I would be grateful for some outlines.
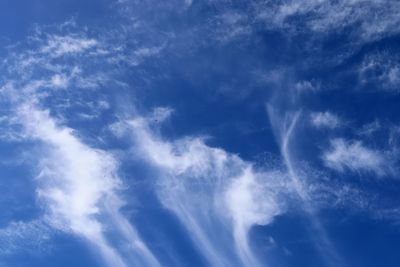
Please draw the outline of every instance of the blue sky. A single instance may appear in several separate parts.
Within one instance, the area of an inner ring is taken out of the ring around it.
[[[173,0],[169,1],[147,0],[20,0],[0,2],[0,208],[0,267],[27,267],[65,266],[160,267],[292,267],[397,267],[400,263],[400,199],[399,195],[400,107],[400,2],[388,0],[328,0],[310,1],[288,0]]]

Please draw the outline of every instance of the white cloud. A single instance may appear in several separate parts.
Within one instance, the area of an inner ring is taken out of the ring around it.
[[[152,120],[154,122],[160,123],[170,118],[174,111],[172,108],[166,107],[158,107],[154,109],[148,120]]]
[[[20,221],[15,221],[11,222],[5,227],[0,229],[0,256],[4,257],[10,255],[23,251],[34,252],[44,252],[50,247],[46,243],[51,239],[53,230],[41,220],[34,220],[26,222]]]
[[[314,81],[310,81],[304,80],[302,81],[300,81],[295,84],[295,88],[298,92],[302,93],[303,92],[315,92],[319,90],[320,89],[320,85]]]
[[[125,47],[126,44],[121,45],[120,47],[112,47],[109,49],[112,53],[109,53],[108,61],[113,65],[121,63],[125,63],[135,67],[140,65],[147,60],[150,60],[160,55],[162,51],[166,48],[166,44],[163,42],[162,44],[158,45],[138,46],[133,49],[130,47]]]
[[[315,0],[306,2],[299,0],[277,1],[268,0],[270,1],[254,1],[253,6],[256,18],[261,21],[265,22],[266,27],[273,28],[279,28],[287,30],[292,33],[301,32],[305,30],[312,31],[325,34],[333,31],[342,30],[350,26],[354,27],[352,33],[358,35],[362,41],[368,41],[399,32],[396,26],[400,21],[398,14],[400,10],[400,3],[396,1],[368,0],[355,0],[351,1],[341,0],[337,1],[329,0]],[[298,23],[300,19],[302,23]]]
[[[210,27],[213,34],[214,38],[221,42],[229,42],[239,38],[247,36],[251,34],[252,30],[250,26],[250,21],[248,17],[247,18],[248,14],[231,11],[225,11],[220,15],[216,16],[214,23],[216,24]]]
[[[117,172],[118,165],[113,156],[104,151],[87,146],[76,137],[72,129],[59,126],[56,120],[50,116],[48,111],[41,110],[29,102],[25,102],[19,106],[16,116],[25,130],[26,138],[40,141],[44,146],[42,153],[39,157],[39,174],[37,178],[38,187],[37,192],[45,211],[45,218],[51,227],[85,238],[104,258],[109,266],[129,266],[134,263],[128,261],[114,248],[112,243],[107,238],[107,233],[111,231],[115,235],[119,236],[121,241],[135,257],[135,264],[142,266],[159,266],[158,262],[140,238],[131,224],[120,214],[119,209],[124,201],[117,196],[121,185]]]
[[[289,112],[282,112],[274,108],[273,104],[267,104],[267,110],[271,125],[280,148],[282,158],[285,165],[292,185],[293,185],[294,191],[300,199],[300,204],[308,217],[310,223],[309,227],[314,233],[314,243],[328,266],[347,266],[341,256],[337,251],[335,247],[332,243],[324,227],[320,221],[316,213],[316,205],[312,199],[313,198],[312,191],[309,184],[310,174],[302,172],[302,166],[297,163],[292,154],[292,145],[296,140],[295,132],[298,121],[301,115],[301,111]]]
[[[279,201],[275,193],[270,191],[268,186],[263,185],[263,181],[268,182],[272,182],[267,179],[260,179],[256,175],[252,169],[245,169],[241,175],[232,181],[225,193],[225,204],[233,221],[233,233],[236,243],[238,253],[244,262],[246,266],[257,266],[260,264],[255,260],[249,245],[247,234],[251,227],[255,225],[266,225],[271,223],[276,216],[281,214],[282,212],[283,205],[277,202]],[[283,175],[279,173],[263,173],[262,176]]]
[[[331,129],[339,127],[341,125],[341,121],[338,116],[335,115],[327,111],[325,112],[315,112],[310,114],[311,123],[316,127],[319,128],[329,128]]]
[[[399,58],[391,53],[383,53],[379,54],[375,54],[369,55],[365,57],[360,66],[358,71],[359,73],[359,78],[362,85],[371,85],[375,86],[376,90],[382,90],[396,92],[400,92],[400,62]]]
[[[136,50],[134,52],[135,55],[141,58],[143,58],[151,56],[156,55],[162,51],[163,47],[164,46],[159,46],[157,47],[145,47],[139,48]]]
[[[184,0],[185,7],[188,8],[192,5],[193,1],[194,0]]]
[[[50,82],[50,86],[57,88],[66,88],[68,86],[69,80],[65,75],[56,74],[54,75],[53,75]]]
[[[312,33],[312,39],[324,38],[332,34],[344,33],[352,37],[352,45],[358,45],[398,33],[400,3],[396,1],[372,0],[311,0],[307,1],[297,0],[250,0],[237,5],[230,1],[203,1],[201,4],[214,10],[213,14],[208,15],[205,21],[198,24],[192,24],[190,30],[180,29],[180,33],[172,37],[184,35],[196,41],[200,44],[204,44],[204,38],[208,38],[210,42],[217,41],[223,43],[238,40],[245,41],[253,33],[263,26],[269,30],[279,31],[290,36],[307,33]],[[182,10],[183,1],[165,4],[154,1],[135,3],[127,0],[125,5],[121,5],[124,13],[132,17],[136,17],[138,10],[161,9],[161,12],[169,12],[173,10]],[[152,31],[159,30],[144,21],[140,21],[141,26],[148,26]],[[198,39],[193,35],[202,32],[202,40]],[[135,20],[131,20],[135,26],[139,23]],[[191,10],[183,7],[183,11]],[[185,1],[186,4],[193,1]]]
[[[71,36],[68,35],[64,36],[53,35],[49,37],[47,43],[44,47],[41,48],[41,52],[44,53],[49,54],[54,57],[59,57],[64,55],[81,53],[81,52],[85,51],[94,47],[98,44],[98,40],[83,37]]]
[[[155,167],[159,169],[158,188],[158,196],[165,207],[175,213],[187,229],[199,250],[204,254],[212,266],[231,266],[236,265],[253,266],[261,266],[259,260],[253,253],[249,245],[248,232],[253,225],[265,225],[271,223],[275,216],[284,212],[285,200],[280,198],[280,194],[286,194],[290,191],[285,174],[278,171],[255,171],[249,163],[221,149],[209,147],[200,138],[186,138],[170,142],[161,139],[151,130],[149,125],[150,121],[143,118],[137,118],[128,122],[135,138],[137,153]],[[226,238],[233,238],[235,242],[232,246],[223,245],[220,241]]]
[[[369,123],[366,124],[361,127],[357,132],[358,135],[366,136],[370,136],[377,132],[378,131],[383,128],[380,121],[378,120],[374,120],[373,122]]]
[[[9,130],[16,134],[20,140],[38,143],[41,148],[36,150],[36,161],[31,164],[37,166],[38,174],[35,180],[37,184],[37,194],[40,205],[44,212],[44,220],[52,227],[85,240],[95,253],[100,254],[108,266],[144,266],[159,267],[158,261],[141,238],[134,227],[119,211],[125,201],[120,197],[122,184],[118,174],[118,163],[111,153],[86,145],[74,130],[61,124],[65,119],[63,112],[58,112],[59,103],[70,111],[75,107],[83,104],[89,109],[103,110],[109,107],[107,99],[102,94],[91,94],[89,99],[83,98],[81,93],[74,90],[50,90],[54,88],[68,88],[72,83],[78,87],[96,87],[108,77],[102,72],[97,72],[97,68],[85,68],[102,59],[103,55],[96,56],[95,48],[101,45],[97,40],[89,38],[84,34],[49,35],[43,34],[35,37],[27,45],[30,49],[24,47],[8,57],[6,69],[9,72],[1,89],[2,99],[11,108],[8,112]],[[47,109],[43,107],[51,96],[53,103]],[[23,59],[29,59],[28,63],[23,63]],[[67,57],[71,64],[64,62]],[[90,73],[86,76],[83,70]],[[104,58],[103,63],[108,62]]]
[[[391,171],[390,159],[382,152],[378,150],[374,150],[365,146],[359,141],[350,141],[340,138],[331,140],[331,146],[330,150],[326,151],[323,156],[324,163],[328,167],[341,172],[348,170],[355,172],[371,172],[381,176],[390,173]]]
[[[8,120],[8,116],[0,116],[0,123],[6,122]]]

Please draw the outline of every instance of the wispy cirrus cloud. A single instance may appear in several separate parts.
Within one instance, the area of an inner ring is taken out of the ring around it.
[[[165,141],[151,130],[152,121],[141,117],[125,121],[125,131],[131,132],[134,139],[134,150],[152,166],[159,170],[159,177],[157,181],[157,190],[159,198],[163,205],[177,216],[187,230],[196,246],[203,254],[212,266],[264,266],[252,250],[248,235],[249,230],[256,225],[268,225],[280,214],[285,210],[285,198],[280,196],[290,192],[290,186],[287,182],[286,175],[277,169],[258,171],[253,168],[251,163],[244,161],[237,156],[220,149],[207,146],[201,138],[190,137],[173,141]],[[228,246],[221,244],[222,240],[233,240],[233,245]]]
[[[124,240],[126,246],[131,247],[132,253],[136,253],[138,264],[145,264],[149,266],[160,266],[129,222],[118,212],[123,202],[118,196],[118,191],[121,183],[117,174],[117,164],[112,156],[103,151],[89,147],[74,136],[72,129],[58,126],[56,121],[44,110],[40,110],[27,102],[19,107],[17,115],[25,129],[27,137],[37,140],[44,144],[44,152],[49,156],[41,157],[39,161],[38,189],[38,197],[42,201],[49,224],[57,229],[81,236],[89,241],[101,254],[110,266],[129,266],[130,262],[125,262],[123,256],[119,254],[107,240],[107,227],[114,225],[112,231]],[[110,216],[112,220],[106,218]]]
[[[303,33],[306,31],[313,31],[318,33],[325,34],[335,31],[340,31],[350,26],[355,26],[352,33],[365,41],[369,41],[399,32],[395,26],[399,21],[398,12],[400,9],[399,3],[395,1],[384,1],[376,0],[336,1],[328,0],[303,2],[296,0],[290,0],[288,1],[252,1],[253,5],[256,9],[258,19],[266,22],[266,26],[270,28],[278,27],[282,29],[290,30],[294,33]]]
[[[307,80],[304,80],[300,81],[295,84],[295,88],[298,92],[302,93],[311,92],[316,92],[320,90],[320,84],[317,82],[313,80],[309,81]]]
[[[38,253],[47,251],[51,247],[48,243],[51,239],[54,231],[47,225],[45,221],[41,220],[34,220],[26,222],[20,221],[15,221],[11,222],[5,227],[0,229],[0,254],[3,258],[8,255],[18,253],[22,251],[27,251],[33,253]]]
[[[294,189],[295,194],[300,198],[300,206],[304,211],[307,216],[310,223],[309,230],[314,233],[313,238],[314,243],[319,252],[322,256],[327,266],[347,266],[347,264],[342,256],[340,255],[327,232],[324,226],[321,222],[317,214],[318,207],[313,203],[313,196],[309,188],[310,178],[306,173],[302,172],[302,167],[296,160],[293,154],[293,148],[296,144],[296,127],[301,117],[301,111],[282,112],[281,110],[277,109],[271,103],[266,106],[269,119],[275,135],[276,141],[279,147],[283,163],[287,170],[289,178]]]
[[[325,151],[322,157],[326,166],[340,172],[344,172],[347,170],[361,173],[366,172],[370,172],[380,176],[390,174],[392,171],[391,160],[384,152],[367,147],[360,141],[354,141],[341,138],[338,138],[331,140],[331,146],[329,150]]]
[[[382,91],[398,93],[400,89],[400,62],[399,58],[391,53],[375,53],[366,56],[360,65],[358,70],[359,78],[362,86],[372,86],[376,90],[382,90]]]
[[[342,123],[338,116],[335,115],[328,111],[324,112],[314,112],[310,114],[310,118],[312,125],[318,128],[328,128],[333,129],[339,127]]]
[[[79,91],[80,85],[88,82],[87,77],[82,70],[92,63],[100,61],[107,64],[107,58],[96,52],[100,42],[92,38],[88,39],[84,33],[57,35],[41,33],[33,38],[33,44],[24,44],[29,47],[17,47],[3,63],[2,67],[8,75],[3,76],[1,89],[2,103],[11,108],[1,111],[5,114],[7,130],[13,133],[4,138],[8,141],[17,141],[32,142],[38,146],[35,159],[31,163],[37,173],[35,180],[38,202],[43,214],[38,220],[44,221],[46,225],[63,233],[73,235],[83,240],[99,254],[108,266],[151,266],[157,267],[161,265],[139,235],[135,227],[120,211],[124,204],[124,199],[120,196],[123,185],[118,173],[118,160],[110,153],[83,142],[75,130],[65,125],[66,117],[71,109],[83,103],[91,109],[108,109],[110,104],[102,97],[92,95],[87,103]],[[57,101],[68,101],[64,110],[60,110]],[[98,72],[96,68],[90,70],[89,79]],[[98,88],[100,83],[94,83],[92,87]],[[86,58],[91,58],[94,62],[88,63]],[[18,137],[10,140],[11,135]],[[21,63],[20,59],[29,59]],[[105,72],[99,71],[103,77]]]
[[[95,39],[91,39],[78,36],[68,35],[64,36],[50,35],[45,46],[41,47],[40,52],[51,55],[53,57],[59,57],[64,55],[80,53],[84,52],[96,46],[99,43]]]

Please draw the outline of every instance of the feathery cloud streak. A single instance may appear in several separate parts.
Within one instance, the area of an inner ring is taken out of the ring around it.
[[[66,233],[75,235],[84,239],[103,257],[108,266],[146,266],[157,267],[161,265],[139,236],[134,226],[121,214],[120,209],[124,204],[124,200],[120,197],[122,182],[118,175],[118,161],[109,153],[86,144],[77,137],[75,131],[67,126],[63,126],[59,119],[53,117],[50,110],[43,107],[45,102],[49,95],[55,95],[59,92],[52,90],[60,86],[59,74],[53,74],[66,68],[76,69],[76,66],[60,65],[53,61],[53,56],[57,58],[61,56],[78,56],[83,51],[91,48],[98,42],[93,40],[75,39],[70,36],[50,38],[49,44],[39,49],[38,55],[31,51],[15,58],[27,57],[31,59],[29,63],[21,66],[18,60],[8,68],[31,73],[19,80],[8,79],[2,88],[3,102],[13,107],[7,115],[7,121],[10,125],[10,129],[21,140],[37,142],[41,147],[33,165],[38,165],[36,181],[37,185],[37,195],[43,209],[44,216],[43,220],[50,226]],[[43,66],[50,73],[41,76],[40,80],[34,79],[34,72]],[[122,246],[126,248],[123,254],[117,248]],[[117,245],[110,237],[117,238]]]
[[[144,159],[160,170],[157,192],[161,202],[178,217],[191,236],[195,244],[204,255],[212,266],[263,266],[252,250],[248,238],[248,232],[253,225],[266,225],[272,222],[274,218],[285,210],[285,198],[282,196],[290,191],[290,186],[287,182],[286,175],[278,170],[256,171],[249,162],[244,161],[237,156],[220,149],[207,146],[201,138],[186,138],[170,142],[162,139],[153,132],[147,120],[143,117],[127,121],[127,127],[134,137],[135,143],[135,150],[139,151]],[[224,241],[234,239],[234,246],[227,246]]]
[[[350,141],[340,138],[331,140],[331,148],[323,154],[323,159],[326,166],[340,172],[344,172],[347,169],[356,172],[372,172],[379,176],[391,173],[392,172],[391,161],[383,152],[366,147],[359,141]]]

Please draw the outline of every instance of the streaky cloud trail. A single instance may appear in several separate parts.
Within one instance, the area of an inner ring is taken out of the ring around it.
[[[266,108],[269,119],[279,145],[282,157],[295,191],[300,198],[302,206],[310,222],[310,230],[313,231],[312,238],[314,240],[316,247],[323,257],[327,265],[332,267],[339,266],[347,266],[343,259],[338,253],[328,236],[324,227],[321,223],[312,204],[310,195],[305,186],[306,180],[298,174],[291,152],[291,143],[294,137],[295,129],[302,112],[301,110],[290,113],[289,111],[283,113],[284,115],[279,114],[277,109],[270,104],[267,104]]]
[[[269,225],[275,217],[283,212],[285,199],[279,195],[287,189],[286,175],[278,170],[258,171],[253,168],[252,164],[243,160],[237,156],[220,149],[207,146],[201,138],[195,137],[188,137],[170,142],[162,139],[152,130],[149,120],[143,117],[138,117],[124,122],[134,141],[134,148],[141,157],[153,166],[158,168],[160,172],[156,188],[158,196],[163,205],[177,216],[190,235],[195,245],[203,254],[211,266],[221,267],[228,266],[266,266],[254,252],[251,247],[248,235],[249,230],[255,225]]]
[[[137,266],[160,267],[161,265],[140,236],[134,225],[122,214],[121,209],[125,203],[121,195],[123,184],[119,176],[119,163],[112,153],[84,143],[78,131],[65,125],[65,113],[54,115],[55,108],[47,102],[49,97],[60,97],[59,93],[74,94],[70,88],[73,80],[77,81],[77,86],[87,88],[81,84],[87,84],[87,78],[81,71],[80,65],[84,64],[80,58],[87,56],[97,60],[102,60],[102,56],[97,53],[98,40],[86,37],[85,33],[49,34],[43,33],[44,37],[33,39],[37,42],[33,50],[24,48],[13,53],[4,61],[7,75],[3,78],[1,89],[2,103],[12,107],[6,115],[13,140],[33,142],[39,148],[30,152],[35,155],[31,166],[39,174],[34,178],[36,185],[37,198],[44,218],[39,218],[53,228],[84,241],[95,254],[101,255],[102,260],[107,266],[124,267]],[[73,107],[74,102],[68,99],[66,109]],[[92,87],[97,87],[96,81],[92,82]],[[64,63],[67,57],[72,63]],[[56,89],[63,89],[62,93]],[[39,72],[39,77],[35,76]]]
[[[40,169],[38,190],[39,198],[43,201],[47,219],[53,227],[81,236],[89,241],[101,254],[110,266],[148,266],[157,267],[161,266],[140,238],[134,228],[119,211],[123,200],[118,197],[118,190],[121,183],[117,175],[117,164],[109,153],[87,146],[74,136],[71,129],[59,127],[54,119],[49,116],[48,112],[38,109],[33,105],[26,104],[21,107],[18,115],[27,132],[29,137],[44,142],[45,149],[50,156],[39,159]],[[125,240],[124,244],[133,249],[129,250],[136,255],[134,262],[127,261],[124,256],[119,253],[107,239],[107,232],[111,228],[111,234],[117,235],[121,240]]]

